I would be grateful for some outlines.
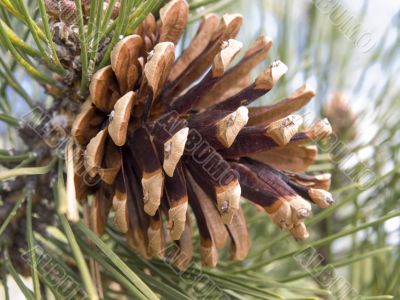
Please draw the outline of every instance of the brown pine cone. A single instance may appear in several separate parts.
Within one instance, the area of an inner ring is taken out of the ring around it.
[[[329,192],[330,175],[310,176],[301,174],[313,163],[317,155],[317,149],[309,143],[326,137],[332,132],[328,120],[321,120],[309,128],[301,130],[301,117],[292,114],[308,103],[315,94],[304,85],[287,98],[270,106],[246,107],[271,90],[288,68],[281,62],[275,61],[254,80],[250,81],[250,72],[267,57],[272,41],[263,35],[248,49],[236,66],[228,67],[242,48],[242,43],[234,39],[242,23],[242,16],[236,14],[220,16],[211,13],[204,17],[195,36],[185,51],[175,60],[175,46],[188,22],[188,6],[185,0],[173,0],[161,9],[159,23],[150,14],[133,35],[127,36],[116,45],[111,55],[111,65],[100,70],[93,76],[90,86],[90,96],[84,104],[73,125],[75,178],[75,189],[79,200],[84,201],[89,193],[94,193],[91,221],[92,228],[100,235],[104,230],[111,207],[115,211],[114,226],[126,235],[129,244],[146,258],[162,254],[166,242],[173,239],[188,259],[175,261],[183,269],[192,257],[192,232],[188,209],[189,205],[197,221],[200,238],[200,252],[203,264],[214,267],[217,263],[218,249],[224,246],[230,238],[232,259],[243,260],[247,255],[250,245],[245,217],[239,203],[241,197],[267,211],[272,221],[282,228],[289,230],[295,238],[301,240],[309,237],[303,220],[311,214],[311,202],[324,208],[334,203]]]

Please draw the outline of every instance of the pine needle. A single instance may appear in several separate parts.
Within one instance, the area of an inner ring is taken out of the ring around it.
[[[7,217],[1,225],[0,230],[0,237],[2,236],[5,231],[7,227],[15,216],[18,210],[23,202],[26,198],[26,194],[22,193],[17,200],[12,209],[9,213]]]
[[[53,158],[48,165],[43,166],[39,167],[35,167],[17,168],[4,171],[0,172],[0,180],[4,180],[10,178],[19,176],[34,175],[42,175],[47,173],[51,170],[57,159],[58,158]]]
[[[95,243],[99,250],[105,254],[110,260],[122,273],[126,275],[129,280],[143,293],[143,296],[149,299],[158,299],[157,297],[151,290],[116,254],[96,235],[80,220],[76,225],[79,230],[92,241]]]
[[[26,225],[26,230],[28,245],[28,251],[30,255],[31,270],[33,285],[33,289],[35,300],[41,300],[41,292],[38,271],[37,260],[36,258],[35,243],[33,235],[32,214],[32,195],[33,194],[29,193],[27,198]]]
[[[84,284],[87,292],[90,299],[95,300],[99,299],[94,283],[92,281],[89,270],[81,250],[78,244],[71,228],[67,220],[64,215],[59,215],[59,218],[70,246],[75,259],[82,278]]]

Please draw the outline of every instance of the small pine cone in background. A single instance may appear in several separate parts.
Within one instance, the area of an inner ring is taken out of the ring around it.
[[[351,142],[355,139],[357,135],[357,131],[355,125],[357,119],[357,115],[353,113],[350,107],[348,102],[343,94],[339,93],[335,93],[329,100],[324,109],[323,114],[327,116],[332,122],[332,128],[334,133],[338,136],[340,140],[347,142]]]
[[[341,93],[337,91],[329,100],[323,109],[322,114],[327,116],[332,122],[332,129],[335,136],[333,140],[339,141],[342,143],[336,143],[336,147],[332,147],[331,156],[332,154],[332,161],[335,162],[334,167],[331,171],[332,175],[332,187],[337,188],[349,184],[346,167],[342,162],[347,161],[346,157],[349,153],[346,147],[340,146],[344,144],[346,145],[352,143],[357,137],[357,128],[356,123],[358,118],[358,114],[353,112],[345,96]]]
[[[115,0],[114,3],[111,13],[111,18],[114,19],[118,16],[120,8],[120,0]],[[82,0],[83,12],[86,17],[90,16],[91,0]],[[107,9],[109,5],[110,0],[106,0],[104,1],[103,2],[103,11],[105,12]]]
[[[77,11],[75,1],[71,0],[45,0],[46,11],[52,16],[59,19],[67,24],[74,24],[76,21]]]
[[[74,0],[45,0],[45,5],[47,13],[52,16],[64,22],[69,25],[76,24],[77,10],[76,4]],[[90,17],[90,0],[81,0],[83,11],[85,17]],[[117,17],[119,12],[120,6],[120,0],[115,0],[111,14],[111,18],[113,19]],[[106,11],[109,4],[109,0],[104,1],[103,10]]]
[[[187,259],[174,261],[178,267],[185,268],[193,255],[192,236],[189,207],[196,220],[200,238],[200,253],[203,264],[214,267],[218,260],[218,250],[230,242],[232,260],[243,260],[249,251],[250,243],[245,217],[239,203],[242,198],[265,210],[273,222],[292,233],[295,239],[302,240],[309,236],[303,220],[311,214],[311,203],[323,208],[333,204],[333,199],[329,192],[330,178],[328,174],[313,176],[301,174],[316,160],[317,148],[308,144],[326,137],[332,132],[328,120],[317,121],[311,128],[302,129],[302,117],[292,114],[308,103],[315,94],[306,86],[301,87],[285,99],[272,105],[246,107],[270,91],[287,70],[285,64],[276,60],[252,81],[250,77],[251,71],[266,59],[273,42],[268,37],[260,36],[235,66],[229,66],[244,46],[235,38],[242,24],[242,16],[235,14],[221,16],[210,14],[204,17],[194,38],[179,57],[175,59],[175,47],[188,22],[188,4],[183,0],[172,0],[161,9],[158,23],[152,15],[148,16],[134,34],[121,39],[111,53],[111,64],[95,73],[90,84],[90,94],[73,124],[72,133],[74,140],[74,181],[77,200],[84,201],[89,193],[94,193],[90,225],[99,235],[104,231],[110,210],[114,209],[114,227],[126,235],[128,243],[144,257],[163,255],[166,242],[173,240]]]

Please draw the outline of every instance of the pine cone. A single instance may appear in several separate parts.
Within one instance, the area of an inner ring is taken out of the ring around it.
[[[325,119],[300,132],[301,117],[292,114],[309,102],[315,94],[304,85],[287,98],[273,105],[246,108],[253,102],[270,91],[287,69],[283,62],[275,61],[251,83],[250,72],[267,57],[272,41],[263,35],[248,49],[243,58],[233,67],[228,67],[242,48],[242,43],[234,39],[242,23],[242,17],[236,14],[220,16],[211,14],[204,17],[195,36],[186,50],[175,60],[175,46],[188,22],[188,6],[185,0],[173,0],[161,9],[159,22],[150,14],[132,36],[127,36],[116,45],[111,55],[111,65],[100,70],[93,76],[90,86],[90,96],[84,104],[73,125],[72,132],[75,142],[75,182],[78,200],[83,201],[89,193],[94,193],[91,221],[92,228],[99,234],[104,231],[111,208],[115,210],[114,224],[117,229],[126,234],[129,244],[146,258],[163,254],[165,243],[173,239],[186,258],[174,262],[183,269],[192,257],[192,232],[188,209],[189,204],[196,219],[200,237],[200,254],[204,265],[213,266],[217,265],[217,250],[225,245],[230,237],[232,260],[243,260],[247,255],[250,245],[245,217],[239,203],[241,197],[267,211],[272,221],[282,228],[289,230],[295,238],[301,240],[309,237],[303,220],[311,214],[311,203],[325,208],[334,202],[328,190],[330,183],[330,175],[309,176],[296,173],[305,171],[316,158],[317,148],[306,144],[328,136],[332,129]],[[168,221],[168,225],[164,224],[164,216]]]
[[[358,115],[354,113],[351,109],[347,100],[342,93],[335,93],[329,100],[327,104],[324,109],[323,114],[327,116],[331,120],[333,120],[332,128],[334,133],[338,136],[341,141],[348,142],[352,142],[356,138],[357,134],[357,129],[355,125]]]
[[[45,6],[47,13],[51,16],[64,22],[69,25],[75,24],[77,15],[77,9],[75,0],[45,0]],[[90,4],[90,0],[82,0],[81,2],[83,10],[84,15],[87,19],[90,15],[90,10],[91,6]],[[112,9],[111,14],[111,18],[113,19],[117,17],[119,12],[120,6],[120,0],[116,0]],[[109,4],[109,0],[105,0],[103,6],[103,10],[106,11]]]

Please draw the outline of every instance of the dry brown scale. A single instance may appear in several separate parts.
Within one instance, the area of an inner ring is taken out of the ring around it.
[[[268,37],[260,36],[235,66],[229,66],[244,45],[235,39],[242,23],[242,16],[235,14],[221,16],[210,14],[204,17],[194,38],[181,56],[175,59],[175,47],[188,22],[188,4],[183,0],[172,0],[161,9],[159,22],[150,14],[133,34],[120,40],[111,53],[111,64],[94,74],[90,86],[90,94],[73,123],[72,132],[74,143],[70,150],[74,157],[69,174],[69,190],[75,190],[77,199],[83,203],[91,193],[93,197],[90,225],[99,234],[103,234],[109,213],[114,209],[114,227],[126,235],[128,243],[145,258],[164,254],[165,244],[173,240],[186,256],[175,261],[180,268],[185,268],[191,259],[193,252],[189,205],[197,222],[200,238],[200,253],[203,264],[214,268],[218,260],[218,250],[230,242],[232,260],[243,260],[249,251],[250,243],[245,217],[239,203],[242,198],[265,210],[273,222],[283,229],[290,231],[298,241],[309,237],[303,220],[311,214],[311,203],[323,208],[333,204],[333,199],[329,192],[330,178],[328,174],[313,176],[301,174],[316,160],[317,148],[308,144],[326,137],[332,132],[328,120],[319,121],[309,128],[303,129],[301,117],[292,114],[308,103],[315,94],[306,86],[301,87],[290,96],[276,104],[258,107],[246,107],[270,91],[288,69],[281,61],[275,61],[252,82],[250,76],[251,71],[266,59],[273,42]]]

